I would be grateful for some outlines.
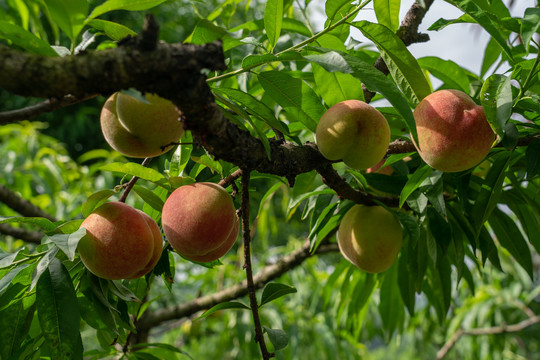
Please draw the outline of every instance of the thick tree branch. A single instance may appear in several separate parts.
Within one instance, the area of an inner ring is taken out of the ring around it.
[[[44,211],[40,208],[34,205],[6,187],[0,184],[0,201],[15,211],[24,216],[29,217],[43,217],[48,219],[53,222],[57,221],[54,217]]]
[[[518,332],[521,331],[530,326],[540,323],[540,316],[532,316],[516,324],[508,325],[502,325],[493,327],[483,328],[479,328],[467,330],[459,329],[454,334],[443,346],[437,353],[437,359],[439,360],[444,358],[462,336],[467,335],[477,336],[484,335],[489,335]]]
[[[248,294],[246,279],[242,283],[232,286],[221,291],[194,299],[194,300],[177,305],[146,312],[142,315],[137,324],[138,330],[145,331],[164,322],[178,319],[190,316],[198,312],[212,307],[220,303],[237,299]],[[309,250],[311,245],[307,241],[301,248],[279,259],[276,263],[266,266],[253,277],[254,284],[257,289],[261,288],[267,283],[277,278],[298,266],[304,261],[314,255]],[[315,254],[322,254],[330,252],[334,252],[338,250],[337,243],[320,245]]]

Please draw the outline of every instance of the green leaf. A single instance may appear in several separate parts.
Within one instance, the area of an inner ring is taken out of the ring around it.
[[[0,21],[0,37],[10,41],[15,45],[28,51],[36,54],[50,56],[59,56],[56,52],[49,44],[23,28],[15,24],[5,21]]]
[[[400,0],[373,0],[373,5],[377,19],[378,23],[385,26],[393,32],[395,33],[399,27],[399,20]]]
[[[273,49],[277,42],[280,36],[282,24],[283,14],[283,7],[284,5],[283,0],[267,0],[264,13],[264,23],[265,29],[270,45],[270,49]]]
[[[119,41],[128,36],[136,36],[137,33],[125,26],[114,22],[99,19],[95,19],[88,22],[87,24],[92,27],[103,32],[113,40]]]
[[[424,165],[416,170],[408,180],[401,192],[400,197],[400,201],[399,206],[402,207],[406,200],[424,181],[434,170],[428,165]]]
[[[36,295],[31,295],[25,297],[21,300],[0,311],[0,337],[3,341],[0,341],[0,359],[12,359],[15,352],[17,352],[26,338],[33,318],[34,316]]]
[[[135,294],[127,287],[117,280],[112,280],[108,282],[108,288],[111,292],[113,294],[117,296],[121,299],[128,302],[135,301],[140,303],[141,302]]]
[[[158,5],[168,0],[110,0],[96,7],[89,16],[87,20],[93,19],[111,11],[117,10],[140,11],[149,9]]]
[[[205,166],[209,168],[213,173],[215,172],[221,175],[223,175],[223,169],[221,163],[218,161],[211,159],[208,155],[204,154],[205,155],[199,156],[201,157],[191,156],[191,160],[197,163]]]
[[[230,301],[232,302],[223,302],[216,305],[211,308],[195,319],[195,320],[199,320],[200,319],[205,318],[217,311],[229,309],[245,309],[249,310],[251,308],[240,302],[234,301]]]
[[[506,42],[506,40],[499,28],[499,25],[490,17],[486,11],[477,5],[474,1],[468,0],[445,0],[454,5],[469,15],[489,33],[494,40],[498,43],[501,48],[510,61],[510,64],[514,62],[512,54]]]
[[[305,59],[323,66],[329,72],[337,71],[351,74],[362,81],[369,89],[379,92],[391,103],[402,116],[408,128],[414,139],[417,139],[415,122],[412,112],[406,99],[396,86],[394,82],[377,70],[369,63],[358,57],[353,56],[346,53],[327,49],[310,47],[309,51],[316,51],[322,54],[311,54],[303,55]]]
[[[57,226],[47,218],[37,217],[0,217],[0,224],[9,223],[22,223],[31,225],[39,227],[48,232],[53,231]]]
[[[352,24],[357,28],[369,39],[375,43],[393,78],[400,89],[408,98],[411,103],[415,106],[426,96],[430,94],[432,90],[424,74],[415,58],[409,51],[401,39],[385,26],[367,21],[360,21]]]
[[[115,162],[107,164],[100,167],[100,170],[105,171],[109,171],[136,176],[139,178],[152,182],[167,189],[169,188],[169,184],[166,177],[156,170],[141,165],[137,163],[130,162],[126,163]]]
[[[69,260],[72,261],[74,260],[77,247],[80,240],[86,233],[86,228],[80,228],[80,229],[70,234],[56,234],[49,237],[48,236],[48,240],[52,242],[65,253]]]
[[[524,15],[521,25],[521,29],[520,32],[522,41],[528,54],[529,50],[530,42],[534,34],[537,33],[540,27],[540,8],[536,7],[537,8],[526,8]]]
[[[436,77],[441,80],[450,87],[454,89],[459,89],[464,92],[468,93],[469,91],[470,82],[467,71],[451,60],[446,60],[436,57],[427,56],[417,59],[418,62],[421,68],[427,70]]]
[[[505,127],[512,113],[513,99],[512,97],[511,78],[497,74],[492,74],[485,82],[482,86],[480,100],[485,111],[486,117],[491,126],[498,135],[502,137],[504,134]]]
[[[264,329],[268,336],[276,351],[284,348],[288,345],[289,339],[289,338],[286,332],[280,329],[271,329],[266,326],[263,326]]]
[[[398,264],[394,264],[385,274],[380,291],[380,303],[378,309],[381,317],[386,338],[391,339],[392,335],[398,328],[403,320],[404,314],[403,304],[398,284]]]
[[[416,297],[415,290],[414,292],[415,286],[413,272],[410,271],[409,266],[409,256],[410,246],[404,246],[401,251],[399,259],[398,268],[398,284],[400,291],[401,297],[407,309],[410,316],[414,316],[415,303]]]
[[[108,198],[117,193],[113,190],[105,189],[104,190],[100,190],[90,195],[87,199],[82,206],[82,213],[85,218],[87,217],[96,209],[101,205],[106,202]]]
[[[252,114],[270,126],[276,129],[285,135],[289,136],[289,130],[285,124],[278,120],[271,109],[265,104],[250,94],[249,94],[237,89],[227,88],[218,88],[213,90],[223,94],[242,105]]]
[[[531,253],[529,247],[520,230],[513,219],[498,208],[495,208],[488,220],[489,224],[496,236],[498,241],[503,247],[507,249],[514,258],[527,272],[532,280],[534,279],[533,274],[533,267]]]
[[[295,293],[298,291],[295,287],[284,284],[278,283],[269,283],[264,287],[259,307],[261,307],[265,304],[288,294]]]
[[[364,100],[364,96],[361,81],[352,75],[339,72],[331,72],[327,71],[321,66],[317,64],[312,64],[312,68],[315,84],[315,90],[323,99],[326,105],[330,107],[342,101],[350,99],[355,99]],[[319,46],[340,51],[346,51],[346,47],[341,39],[335,36],[329,34],[325,34],[317,39]]]
[[[39,279],[36,290],[36,296],[37,312],[40,325],[43,335],[51,350],[51,357],[59,360],[63,359],[72,360],[82,359],[83,351],[82,342],[80,332],[80,313],[76,293],[68,271],[60,261],[55,258],[50,264],[48,268]]]
[[[245,120],[255,131],[259,139],[263,145],[265,149],[268,161],[271,159],[271,153],[270,144],[268,139],[258,123],[252,121],[250,114],[239,105],[232,101],[217,93],[216,94],[216,98],[221,102],[226,105]]]
[[[180,141],[180,145],[176,148],[171,158],[170,164],[168,169],[169,181],[170,182],[171,177],[176,177],[182,174],[185,168],[191,157],[191,153],[193,149],[193,139],[190,131],[185,131]]]
[[[88,2],[85,0],[72,0],[68,1],[58,0],[45,0],[52,19],[71,40],[72,44],[76,44],[78,36],[84,26],[84,20],[88,14],[89,6]]]
[[[30,291],[35,287],[43,273],[47,270],[51,262],[55,259],[58,252],[60,248],[53,246],[46,252],[38,262],[33,272],[32,277],[32,281],[30,285]]]
[[[295,119],[301,122],[311,131],[315,132],[317,124],[325,109],[319,98],[310,86],[300,79],[295,78],[283,72],[275,71],[269,71],[258,74],[258,78],[261,85],[267,94],[275,101],[284,108],[285,111]]]
[[[0,269],[10,266],[15,260],[21,249],[13,253],[8,253],[0,252]]]
[[[540,139],[534,139],[528,146],[526,152],[527,179],[532,179],[540,174]]]
[[[490,169],[481,187],[480,191],[471,211],[472,220],[475,227],[477,235],[484,223],[488,218],[493,210],[495,209],[502,190],[502,186],[505,176],[507,167],[511,158],[511,152],[503,152],[497,156]]]
[[[484,77],[488,71],[502,54],[502,50],[494,38],[490,38],[488,42],[484,51],[481,69],[480,76]]]
[[[144,201],[146,203],[152,207],[154,209],[159,212],[161,212],[163,208],[164,204],[163,200],[151,190],[142,186],[136,184],[133,188],[133,189]]]
[[[0,295],[4,294],[12,284],[13,279],[23,270],[28,267],[28,264],[22,264],[17,266],[5,274],[0,278]]]
[[[348,5],[353,1],[351,0],[328,0],[326,1],[325,2],[325,12],[328,18],[328,19],[333,20],[338,13],[340,13],[340,10],[344,8],[345,6],[348,10]]]
[[[225,37],[229,35],[228,31],[222,27],[218,26],[211,22],[205,19],[201,19],[197,24],[191,35],[190,35],[186,41],[198,45],[205,44]]]

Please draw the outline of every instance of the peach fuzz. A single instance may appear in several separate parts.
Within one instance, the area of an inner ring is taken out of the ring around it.
[[[118,92],[109,97],[103,106],[100,117],[101,128],[105,139],[113,149],[129,157],[140,158],[159,156],[172,148],[172,146],[162,149],[162,147],[179,141],[184,131],[183,126],[179,119],[179,112],[171,102],[156,95],[146,94],[147,104],[130,96]]]
[[[163,208],[162,217],[162,224],[165,235],[173,248],[181,255],[190,260],[200,262],[207,262],[215,260],[227,253],[234,244],[239,233],[239,220],[231,196],[219,185],[207,182],[203,182],[182,186],[174,191],[167,199]]]
[[[341,160],[351,168],[362,170],[372,167],[382,160],[387,151],[390,139],[390,130],[387,120],[378,110],[363,101],[355,100],[346,100],[333,106],[323,114],[316,129],[316,139],[319,150],[324,157],[330,160]]]
[[[100,206],[85,219],[81,226],[87,229],[87,234],[81,239],[78,245],[78,252],[83,263],[91,272],[100,277],[113,280],[122,279],[132,279],[142,276],[152,270],[160,258],[162,247],[162,238],[160,230],[155,221],[143,212],[121,202],[109,202]]]
[[[414,115],[418,137],[418,144],[415,144],[422,159],[433,168],[446,172],[455,172],[467,170],[478,164],[486,157],[495,141],[496,137],[487,120],[482,106],[478,105],[466,93],[456,90],[441,90],[433,93],[424,98],[414,110]]]
[[[401,226],[397,219],[391,212],[380,206],[355,205],[349,209],[341,221],[338,231],[337,236],[339,248],[343,256],[353,264],[362,270],[371,273],[379,273],[388,269],[396,260],[402,246],[402,231]]]

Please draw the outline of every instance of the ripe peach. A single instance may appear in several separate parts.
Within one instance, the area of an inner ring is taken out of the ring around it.
[[[377,109],[362,101],[356,100],[346,100],[333,106],[322,115],[316,130],[316,139],[318,147],[323,156],[330,160],[342,160],[346,165],[359,170],[363,170],[375,165],[383,158],[387,151],[390,139],[390,130],[387,120]]]
[[[457,90],[439,90],[425,97],[414,110],[414,115],[418,136],[418,144],[415,144],[422,159],[433,168],[446,172],[456,172],[469,169],[481,162],[489,152],[496,137],[487,120],[482,106],[478,105],[466,94]]]
[[[130,96],[118,92],[112,95],[104,104],[100,117],[101,129],[106,140],[112,148],[130,157],[141,158],[158,156],[172,148],[171,146],[162,150],[163,146],[179,141],[184,131],[182,124],[179,120],[179,114],[175,106],[169,101],[152,94],[147,94],[146,98],[149,104],[140,101]]]
[[[164,205],[162,213],[162,224],[165,235],[173,248],[180,254],[190,260],[200,262],[207,262],[215,260],[227,253],[233,245],[238,235],[239,227],[239,222],[231,196],[219,185],[207,182],[202,182],[182,186],[177,189],[169,196]]]
[[[394,215],[381,206],[376,206],[354,205],[345,215],[342,220],[338,229],[337,238],[340,251],[344,257],[360,269],[370,273],[378,273],[387,270],[395,261],[400,251],[402,244],[402,230],[400,224]]]
[[[107,279],[131,279],[140,277],[152,270],[160,258],[162,247],[162,238],[160,229],[154,220],[143,212],[121,202],[109,202],[100,206],[85,219],[81,226],[87,229],[87,234],[81,239],[78,245],[78,250],[81,260],[90,271],[100,277]]]

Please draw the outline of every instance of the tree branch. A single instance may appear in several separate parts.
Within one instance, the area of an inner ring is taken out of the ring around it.
[[[90,95],[79,98],[69,95],[67,95],[61,98],[52,98],[37,104],[29,106],[24,108],[2,112],[0,112],[0,125],[5,125],[9,123],[25,120],[32,118],[47,112],[51,112],[57,109],[81,102],[88,100],[96,96],[97,95]]]
[[[22,241],[38,244],[40,244],[42,239],[45,234],[38,232],[27,230],[22,228],[18,228],[12,227],[6,224],[0,224],[0,233],[14,237],[14,238],[24,240]]]
[[[212,307],[220,303],[233,300],[245,296],[248,292],[246,279],[242,283],[234,285],[218,292],[200,297],[188,302],[143,313],[137,324],[138,331],[146,331],[164,322],[190,316],[198,312]],[[305,260],[316,254],[321,254],[338,251],[337,243],[323,244],[319,246],[315,254],[310,253],[310,243],[307,241],[302,247],[279,259],[273,264],[266,266],[253,277],[254,285],[257,289],[261,288],[267,283],[279,277],[303,263]]]
[[[6,187],[0,183],[0,202],[2,202],[6,205],[20,214],[26,217],[44,217],[54,222],[58,221],[54,217],[44,211],[40,208],[34,205]]]
[[[443,359],[462,336],[467,335],[477,336],[484,335],[490,335],[508,333],[518,332],[523,330],[528,327],[540,322],[540,316],[532,316],[516,324],[508,325],[503,325],[492,327],[471,329],[469,330],[458,329],[454,334],[443,346],[437,353],[437,360]]]
[[[242,230],[242,234],[244,246],[244,268],[246,272],[247,288],[255,329],[255,341],[259,343],[263,359],[267,360],[276,355],[268,352],[265,341],[260,319],[258,309],[259,307],[256,296],[256,289],[253,278],[253,273],[251,261],[251,240],[249,214],[250,203],[249,202],[249,191],[250,171],[244,169],[242,171],[241,190],[241,208]]]

